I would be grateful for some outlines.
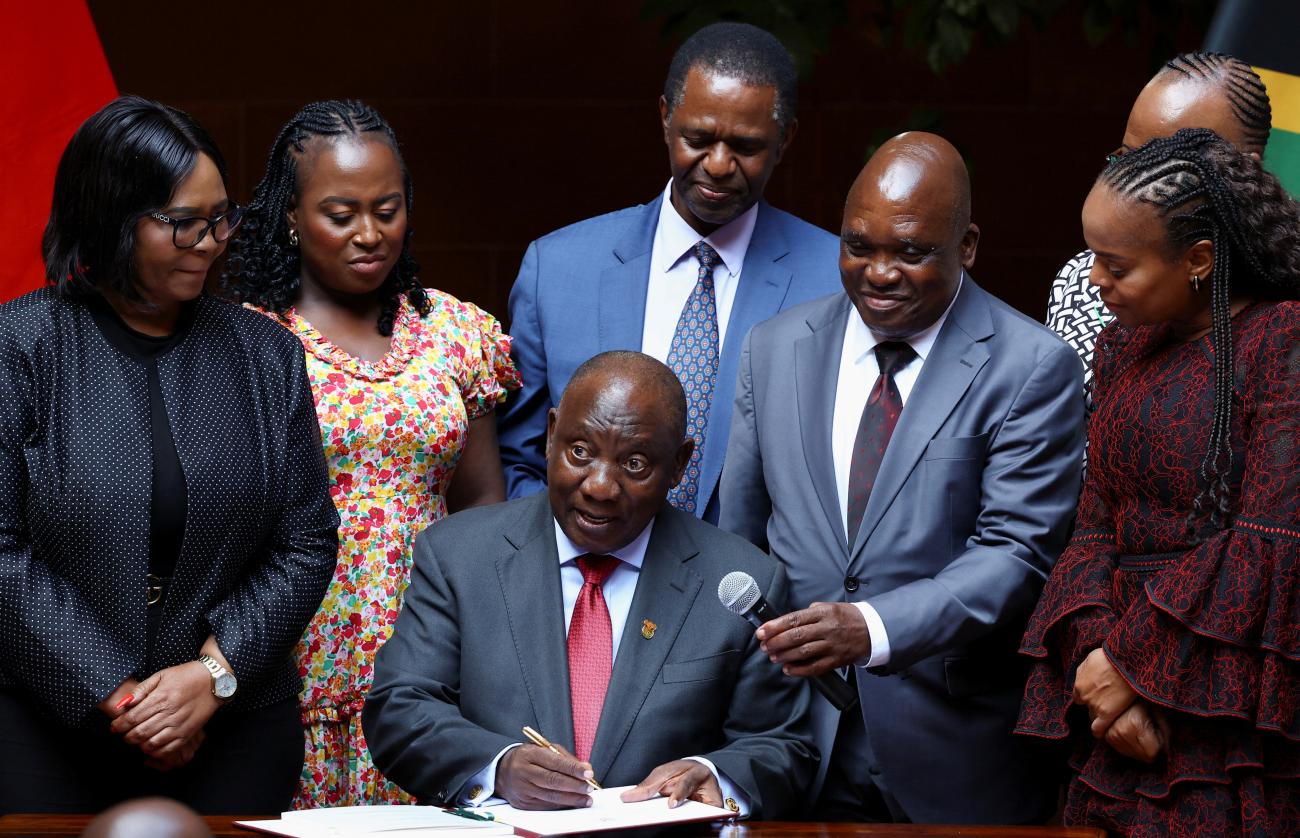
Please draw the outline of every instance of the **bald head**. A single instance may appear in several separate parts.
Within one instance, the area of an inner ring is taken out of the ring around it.
[[[860,190],[874,190],[881,199],[930,215],[944,215],[953,231],[964,231],[971,220],[971,191],[968,171],[960,153],[945,138],[926,132],[906,132],[886,141],[872,157],[856,179],[849,196],[850,203]]]
[[[205,823],[195,812],[178,802],[166,798],[154,797],[127,801],[107,809],[91,821],[82,833],[82,838],[137,838],[144,835],[153,838],[211,838],[212,833]]]
[[[960,154],[946,139],[925,132],[908,132],[886,142],[869,161],[852,186],[845,205],[840,262],[842,282],[857,311],[871,330],[890,339],[907,339],[935,323],[955,297],[963,271],[973,267],[980,230],[970,221],[971,203],[969,175]]]

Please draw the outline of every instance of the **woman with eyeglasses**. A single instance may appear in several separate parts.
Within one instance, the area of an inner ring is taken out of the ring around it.
[[[296,698],[300,681],[289,653],[321,599],[335,564],[337,516],[328,495],[319,432],[300,344],[264,317],[204,294],[204,278],[242,217],[227,195],[224,161],[208,135],[182,112],[139,97],[121,97],[88,119],[73,136],[60,161],[43,249],[49,286],[0,306],[0,755],[0,811],[91,812],[131,797],[162,794],[207,813],[274,813],[288,806],[304,756]]]

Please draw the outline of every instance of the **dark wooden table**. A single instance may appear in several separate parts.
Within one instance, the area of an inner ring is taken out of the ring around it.
[[[1008,838],[1105,838],[1105,833],[1099,829],[1055,826],[1046,827],[950,826],[873,824],[836,824],[781,822],[740,822],[734,825],[684,826],[656,833],[674,838],[823,838]],[[0,836],[78,836],[90,819],[89,815],[13,815],[0,816]],[[234,820],[251,820],[256,818],[208,816],[204,818],[215,836],[247,838],[256,838],[261,834],[232,825]]]

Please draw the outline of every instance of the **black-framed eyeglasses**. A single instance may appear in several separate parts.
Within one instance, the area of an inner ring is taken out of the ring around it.
[[[237,205],[232,205],[228,210],[215,218],[195,217],[173,218],[159,212],[150,212],[149,217],[173,226],[173,244],[178,248],[185,249],[197,246],[211,231],[216,242],[225,242],[239,225],[244,213],[244,208]]]

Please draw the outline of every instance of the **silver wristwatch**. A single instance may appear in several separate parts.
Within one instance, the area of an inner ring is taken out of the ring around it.
[[[234,675],[211,656],[204,654],[197,659],[208,669],[212,678],[212,695],[222,701],[228,700],[234,696],[237,690],[237,681]]]

